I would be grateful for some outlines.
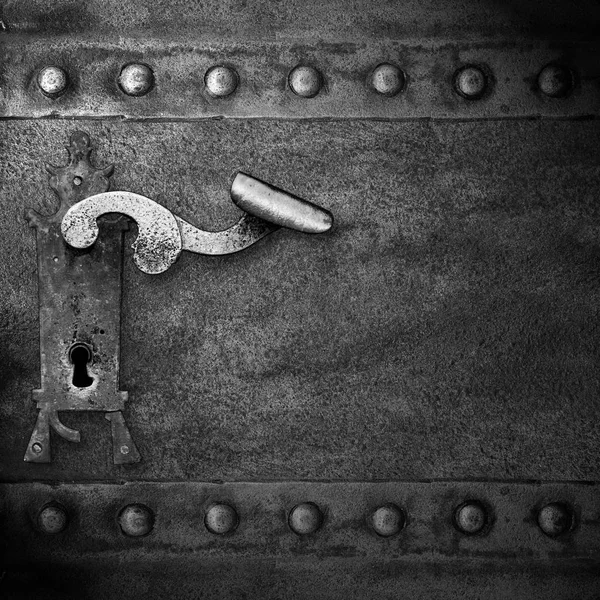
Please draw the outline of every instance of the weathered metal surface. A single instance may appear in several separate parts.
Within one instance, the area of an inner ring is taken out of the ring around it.
[[[41,387],[32,392],[39,411],[36,423],[25,453],[25,462],[47,463],[51,461],[50,428],[54,429],[60,436],[72,442],[80,442],[79,432],[64,425],[59,419],[58,411],[88,411],[119,412],[124,409],[127,393],[119,390],[119,354],[122,241],[125,222],[103,223],[104,237],[102,244],[87,253],[78,253],[66,247],[61,235],[61,222],[70,207],[88,195],[108,189],[112,166],[100,170],[90,164],[91,149],[89,135],[75,131],[68,146],[69,162],[65,167],[46,166],[50,174],[50,184],[61,202],[55,214],[44,216],[31,209],[27,211],[26,217],[32,227],[36,229],[39,307],[40,317]],[[116,447],[115,453],[122,456],[117,462],[121,463],[139,460],[139,455],[127,431],[129,442],[126,452],[122,452],[123,443]],[[121,414],[121,427],[127,429]],[[78,351],[84,361],[79,365]]]
[[[151,553],[155,560],[177,557],[191,561],[220,556],[243,558],[289,558],[309,555],[345,558],[378,558],[409,563],[426,556],[442,562],[471,558],[475,560],[495,559],[499,562],[571,561],[592,562],[600,567],[600,495],[597,485],[571,483],[481,482],[286,482],[259,483],[237,482],[219,484],[183,482],[105,484],[97,483],[46,485],[39,483],[2,485],[4,530],[2,542],[4,550],[14,548],[8,559],[11,568],[33,561],[75,564],[80,561],[114,559],[134,562]],[[51,503],[62,505],[68,513],[68,523],[50,544],[39,544],[38,512]],[[567,506],[573,525],[551,538],[539,526],[540,515],[550,502]],[[393,535],[381,536],[373,527],[372,514],[392,503],[403,509],[405,522]],[[456,520],[456,511],[475,506],[485,514],[485,526],[473,527],[481,519]],[[139,541],[123,539],[123,529],[126,536],[145,537]]]
[[[9,0],[3,4],[2,18],[5,28],[14,33],[32,36],[44,33],[56,36],[81,34],[102,37],[135,33],[140,38],[161,36],[180,41],[195,37],[208,40],[231,39],[254,40],[341,39],[352,41],[382,36],[416,40],[436,38],[463,39],[471,43],[486,39],[515,39],[576,40],[595,39],[600,25],[600,10],[595,0],[580,0],[575,3],[562,0],[507,0],[503,2],[462,0],[442,4],[437,0],[409,0],[382,2],[358,2],[350,0],[304,0],[300,2],[280,2],[276,0],[256,0],[251,3],[241,0],[205,0],[201,4],[184,0],[159,0],[149,5],[148,0],[136,0],[80,3],[76,0],[55,0],[50,7],[45,0]]]
[[[247,212],[233,227],[217,232],[203,231],[186,222],[149,198],[129,192],[119,191],[100,193],[84,199],[69,208],[62,220],[61,231],[66,242],[75,249],[87,249],[97,241],[99,230],[96,220],[103,215],[111,213],[122,213],[137,222],[138,235],[133,245],[135,265],[146,274],[160,274],[172,266],[178,258],[182,250],[209,255],[220,255],[238,252],[247,248],[282,226],[307,233],[324,233],[333,226],[332,214],[324,209],[242,173],[238,173],[232,183],[231,196],[235,204]]]
[[[23,465],[23,441],[29,438],[36,411],[29,390],[40,385],[35,239],[21,217],[34,198],[51,211],[53,196],[39,164],[64,155],[63,143],[74,127],[59,121],[0,121],[3,262],[0,269],[2,388],[0,392],[1,479],[5,480],[142,479],[293,479],[466,478],[599,480],[598,440],[600,383],[598,377],[600,288],[598,252],[600,172],[596,158],[600,127],[597,121],[427,123],[327,122],[79,123],[97,142],[97,164],[119,163],[112,187],[145,194],[200,228],[218,231],[242,214],[224,192],[236,171],[250,163],[256,176],[333,210],[337,225],[324,237],[279,231],[239,255],[203,259],[185,253],[166,274],[150,278],[136,269],[130,248],[136,232],[127,233],[123,277],[121,384],[136,400],[127,404],[126,417],[144,461],[128,470],[114,467],[102,415],[65,413],[64,424],[85,433],[78,447],[56,440],[52,465]]]
[[[545,561],[532,562],[487,560],[470,557],[451,561],[440,561],[426,556],[414,561],[356,558],[324,557],[308,553],[290,558],[241,558],[224,555],[188,561],[179,556],[171,560],[154,560],[150,554],[134,562],[83,560],[73,565],[57,569],[54,565],[40,564],[6,572],[2,583],[6,600],[37,598],[47,600],[81,599],[82,591],[95,600],[118,600],[124,596],[132,600],[182,598],[198,598],[215,600],[256,598],[262,600],[302,599],[321,600],[394,600],[407,597],[411,600],[483,600],[528,600],[534,599],[596,600],[598,596],[598,566],[595,562]]]
[[[600,5],[594,0],[348,2],[238,0],[97,2],[22,0],[5,2],[0,11],[0,125],[0,307],[0,404],[1,480],[21,483],[2,487],[0,525],[12,562],[0,582],[2,598],[304,598],[328,600],[468,598],[597,600],[599,584],[597,483],[599,479],[599,214],[598,123],[598,111]],[[274,235],[234,259],[181,257],[169,271],[152,279],[135,269],[130,248],[136,232],[127,234],[123,301],[123,387],[136,395],[126,414],[146,462],[116,467],[100,426],[103,415],[68,413],[64,423],[83,434],[78,447],[56,440],[52,464],[22,464],[22,444],[36,415],[27,391],[36,385],[39,371],[34,238],[22,227],[22,210],[36,202],[52,204],[39,161],[54,159],[73,126],[59,117],[89,118],[82,126],[98,139],[99,164],[119,163],[114,187],[151,197],[185,221],[216,232],[241,216],[223,191],[239,169],[333,209],[338,223],[329,236]],[[312,98],[293,94],[289,74],[299,64],[319,71],[322,85]],[[290,530],[291,510],[315,505],[324,517],[312,534]],[[122,69],[135,63],[150,69],[129,88]],[[44,83],[39,74],[47,66],[63,67],[66,77]],[[485,75],[459,82],[456,74],[471,64]]]
[[[102,117],[174,119],[224,116],[239,118],[376,118],[380,119],[451,118],[583,117],[600,115],[600,43],[550,43],[541,41],[465,44],[447,40],[413,44],[401,40],[321,41],[309,44],[277,42],[249,42],[181,44],[147,39],[96,41],[87,39],[25,38],[5,36],[2,41],[0,117]],[[572,71],[576,85],[566,97],[550,97],[539,88],[538,75],[549,64],[558,64]],[[453,84],[456,72],[468,65],[475,65],[487,72],[487,92],[474,100],[460,96]],[[392,96],[378,93],[371,84],[373,70],[384,61],[402,69],[406,77],[403,91]],[[51,98],[40,91],[37,81],[39,71],[50,64],[64,68],[70,83],[66,92]],[[142,80],[143,95],[123,93],[121,70],[141,57],[153,73]],[[226,95],[211,93],[210,69],[224,65],[236,71],[239,81],[226,86]],[[296,93],[289,87],[299,64],[303,69],[314,68],[320,73],[316,80],[299,77],[299,84],[307,86]]]

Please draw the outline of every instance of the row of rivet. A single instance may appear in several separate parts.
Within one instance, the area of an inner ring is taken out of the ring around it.
[[[465,99],[474,100],[484,97],[489,89],[492,77],[484,68],[474,65],[465,65],[454,74],[454,90]],[[551,63],[543,68],[537,76],[538,89],[547,96],[555,98],[567,96],[574,87],[575,79],[573,72],[567,66]],[[153,70],[147,64],[133,63],[124,66],[118,78],[119,88],[129,96],[143,96],[153,88],[155,82]],[[370,85],[374,91],[384,96],[393,97],[405,88],[406,75],[398,66],[388,63],[383,63],[374,68],[370,77]],[[312,66],[299,65],[293,68],[288,75],[288,85],[296,95],[306,98],[313,98],[321,91],[324,80],[322,74]],[[214,66],[207,70],[204,79],[205,88],[210,95],[216,98],[224,98],[234,93],[239,83],[239,76],[233,68],[225,66]],[[56,66],[47,66],[40,71],[37,79],[39,87],[46,96],[53,98],[60,96],[68,87],[68,75],[63,68]]]
[[[475,535],[487,531],[492,525],[489,514],[482,502],[470,500],[463,503],[454,510],[453,522],[457,530],[467,535]],[[551,537],[557,537],[572,529],[574,525],[574,518],[572,510],[564,504],[555,502],[546,505],[538,512],[537,523],[543,533]],[[154,526],[154,515],[150,508],[142,504],[131,504],[124,507],[119,513],[118,522],[122,532],[127,536],[140,537],[149,534]],[[297,505],[289,512],[288,525],[293,532],[300,536],[315,533],[324,524],[324,513],[315,503],[307,502]],[[399,533],[406,523],[405,512],[396,505],[391,503],[379,507],[370,514],[369,523],[373,530],[381,537],[390,537]],[[204,522],[206,529],[213,534],[225,534],[233,532],[238,527],[239,519],[237,511],[227,503],[214,504],[206,511]],[[43,533],[56,534],[65,530],[68,524],[68,515],[66,509],[55,501],[43,507],[38,516],[38,526]]]

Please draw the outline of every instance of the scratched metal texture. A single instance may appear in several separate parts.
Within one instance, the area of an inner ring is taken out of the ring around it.
[[[524,599],[597,600],[599,596],[598,505],[600,418],[600,246],[600,124],[570,116],[598,114],[599,62],[584,48],[597,48],[600,8],[596,0],[368,1],[122,0],[7,0],[0,8],[0,545],[0,597],[10,599],[224,598],[239,599]],[[311,237],[282,229],[241,254],[223,257],[184,256],[163,276],[145,276],[132,263],[133,228],[125,237],[120,388],[130,393],[125,415],[144,461],[129,467],[112,465],[110,429],[102,414],[62,413],[64,423],[82,432],[80,445],[54,437],[52,464],[23,464],[23,454],[37,415],[30,391],[41,385],[35,237],[22,216],[28,207],[51,213],[57,206],[42,163],[65,164],[67,139],[76,128],[91,134],[96,165],[116,164],[111,187],[147,195],[199,227],[216,230],[235,223],[240,214],[227,195],[235,172],[241,170],[330,209],[337,219],[331,234]],[[451,92],[451,73],[460,63],[483,57],[500,77],[486,99],[468,104]],[[563,60],[584,77],[569,98],[552,100],[534,92],[534,74],[547,58]],[[284,88],[288,63],[313,58],[328,66],[324,94],[305,104]],[[201,82],[204,68],[223,57],[238,63],[244,86],[229,101],[205,103]],[[116,88],[115,73],[122,61],[156,57],[157,87],[145,98],[125,99]],[[409,87],[397,99],[380,98],[362,87],[370,64],[394,58],[407,71]],[[451,524],[451,508],[469,495],[485,500],[495,521],[486,536],[462,537]],[[55,56],[73,67],[73,88],[55,102],[42,97],[35,86],[36,69]],[[323,530],[299,539],[286,528],[286,512],[296,501],[317,500],[326,513]],[[407,527],[392,539],[378,539],[363,518],[377,504],[395,501],[407,512]],[[125,502],[143,502],[155,511],[155,531],[135,540],[120,534],[115,516]],[[559,539],[546,538],[534,518],[542,504],[559,500],[573,507],[577,526]],[[240,512],[240,525],[232,535],[213,539],[200,522],[208,502],[227,500]],[[52,538],[35,529],[36,512],[50,499],[63,502],[71,519],[66,531]],[[246,119],[270,114],[307,120]],[[554,115],[552,119],[513,119],[517,115]],[[236,119],[199,119],[218,114]],[[355,120],[316,119],[332,115]]]
[[[124,268],[121,388],[130,392],[125,415],[144,461],[128,468],[112,466],[109,430],[101,415],[64,413],[64,423],[82,432],[79,446],[56,438],[52,465],[27,465],[21,460],[37,413],[30,391],[40,385],[35,237],[23,219],[24,208],[56,206],[42,164],[66,160],[65,144],[75,124],[62,121],[4,121],[0,125],[2,227],[0,279],[2,376],[0,434],[3,445],[2,480],[140,480],[385,479],[474,478],[567,480],[598,480],[599,399],[599,208],[600,168],[597,157],[600,128],[597,121],[433,122],[377,122],[207,121],[187,124],[77,121],[97,145],[96,164],[116,163],[112,186],[149,196],[190,222],[207,229],[220,229],[236,221],[240,213],[227,196],[233,174],[238,168],[332,210],[337,220],[332,233],[311,237],[282,229],[239,255],[208,257],[184,254],[167,273],[151,277],[135,269],[130,248],[136,232],[127,232]]]
[[[79,0],[54,0],[50,6],[46,0],[5,0],[2,7],[2,18],[10,32],[29,35],[44,33],[55,35],[115,36],[123,33],[144,39],[150,35],[178,40],[191,38],[208,39],[236,38],[246,40],[296,40],[316,37],[352,40],[379,37],[426,40],[434,38],[462,39],[469,42],[525,37],[549,40],[595,40],[600,22],[600,11],[595,0],[497,0],[440,2],[436,0],[389,0],[378,2],[359,0],[285,0],[205,0],[201,3],[188,0],[108,0],[83,3]]]

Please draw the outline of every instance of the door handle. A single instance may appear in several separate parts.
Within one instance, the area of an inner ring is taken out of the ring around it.
[[[131,192],[119,191],[100,193],[82,200],[70,208],[62,219],[61,230],[64,239],[72,248],[83,249],[88,248],[96,242],[99,231],[96,219],[107,213],[123,213],[138,223],[138,236],[134,244],[134,261],[140,270],[149,274],[162,273],[173,265],[183,250],[206,255],[221,255],[235,253],[247,248],[275,230],[284,227],[307,233],[324,233],[332,227],[333,217],[329,211],[243,173],[237,173],[231,187],[231,198],[236,205],[246,212],[235,225],[223,231],[211,232],[200,230],[149,198]]]
[[[172,266],[183,250],[200,254],[219,255],[234,253],[247,248],[278,228],[285,227],[307,233],[324,233],[332,227],[333,217],[328,211],[243,173],[237,174],[231,187],[231,200],[246,213],[232,227],[219,232],[207,232],[197,228],[149,198],[127,191],[107,191],[113,167],[95,168],[90,161],[91,146],[89,136],[82,132],[74,132],[68,148],[70,160],[64,167],[47,166],[50,176],[50,184],[59,197],[60,204],[56,214],[44,216],[30,209],[25,216],[36,230],[40,317],[41,387],[32,391],[39,413],[24,458],[26,462],[45,463],[51,462],[50,429],[70,442],[80,442],[80,433],[60,422],[59,411],[102,411],[110,422],[113,442],[113,463],[118,464],[136,463],[141,459],[122,412],[128,399],[128,393],[119,389],[121,279],[124,220],[119,218],[103,224],[103,235],[99,236],[98,218],[109,213],[124,214],[138,222],[138,235],[133,245],[135,264],[145,273],[158,275]]]

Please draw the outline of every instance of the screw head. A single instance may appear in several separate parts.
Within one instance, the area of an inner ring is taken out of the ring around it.
[[[288,523],[293,532],[299,535],[306,535],[316,532],[322,526],[323,520],[323,514],[316,504],[310,502],[298,504],[294,507],[289,514]]]
[[[147,506],[140,504],[131,504],[122,509],[118,517],[118,521],[122,531],[125,535],[133,537],[141,537],[147,535],[152,531],[154,524],[154,516],[152,512]]]
[[[148,93],[154,85],[154,75],[152,69],[147,65],[139,63],[132,63],[123,67],[119,76],[118,83],[122,91],[129,96],[142,96]]]
[[[387,63],[383,63],[376,67],[371,74],[371,85],[375,91],[382,95],[391,97],[397,94],[403,90],[405,83],[405,76],[403,71],[395,65]]]
[[[370,516],[370,522],[373,529],[379,536],[388,537],[395,535],[402,529],[405,523],[405,517],[403,512],[400,508],[393,504],[387,504],[376,509]]]
[[[41,454],[43,449],[42,445],[38,442],[35,442],[32,446],[31,448],[34,453],[37,454]]]
[[[311,98],[317,95],[321,89],[323,84],[323,80],[319,71],[313,67],[309,66],[297,66],[288,74],[288,83],[290,88],[295,94],[305,98]]]
[[[60,67],[56,66],[46,66],[38,73],[37,80],[38,85],[41,90],[46,96],[54,98],[59,96],[66,90],[68,83],[68,77],[66,71]]]
[[[43,507],[39,513],[37,521],[39,529],[44,533],[52,535],[60,533],[66,529],[68,522],[68,516],[65,508],[61,505],[57,503],[50,503]]]
[[[239,79],[235,70],[229,67],[223,66],[213,66],[206,72],[204,80],[206,89],[210,95],[219,98],[227,97],[235,91],[238,85]]]
[[[543,533],[551,537],[557,537],[572,528],[574,520],[571,510],[565,505],[560,503],[550,503],[542,508],[538,514],[537,521],[539,526]]]
[[[471,100],[477,99],[482,97],[486,91],[488,82],[487,77],[483,70],[480,67],[469,65],[459,69],[454,76],[454,86],[456,91],[465,98]]]
[[[472,535],[479,533],[484,529],[488,521],[486,511],[483,505],[476,501],[467,501],[458,507],[454,514],[454,521],[458,530],[465,534]]]
[[[537,80],[538,87],[542,93],[549,97],[554,98],[566,97],[572,90],[574,86],[574,76],[572,71],[566,66],[552,63],[545,66],[538,75]]]
[[[239,522],[239,518],[234,508],[226,504],[221,503],[213,505],[209,508],[205,515],[205,525],[208,531],[212,533],[222,535],[235,530]]]

